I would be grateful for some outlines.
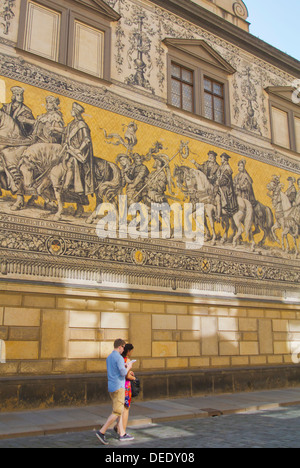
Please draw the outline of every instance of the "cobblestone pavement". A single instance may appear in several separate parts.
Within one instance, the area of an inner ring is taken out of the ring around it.
[[[122,448],[131,449],[138,448],[179,450],[180,449],[203,448],[300,448],[300,406],[262,411],[251,412],[205,419],[194,419],[130,428],[130,433],[136,437],[133,442],[120,443],[114,436],[112,431],[108,431],[107,436],[109,443],[108,448],[117,449]],[[87,432],[76,432],[72,433],[4,440],[0,441],[0,448],[99,448],[107,450],[97,439],[93,431]]]

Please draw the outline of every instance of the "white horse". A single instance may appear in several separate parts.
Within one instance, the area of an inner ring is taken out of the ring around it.
[[[268,194],[272,200],[273,206],[275,210],[275,215],[276,221],[272,229],[272,233],[278,244],[281,245],[283,251],[288,252],[289,248],[288,235],[290,234],[293,239],[296,256],[298,255],[299,251],[297,244],[297,241],[300,235],[300,227],[295,220],[293,214],[294,208],[291,203],[288,197],[282,190],[282,185],[280,182],[273,179],[272,182],[267,185],[267,188],[269,192]],[[282,234],[281,243],[277,236],[276,232],[278,229],[282,229]]]
[[[212,240],[214,246],[217,238],[215,228],[215,222],[217,214],[217,207],[214,201],[214,190],[213,186],[208,180],[204,173],[195,169],[184,166],[179,167],[177,165],[174,172],[174,177],[176,177],[178,185],[185,195],[190,197],[190,203],[203,203],[205,207],[205,212],[209,220],[212,231]],[[239,239],[244,232],[251,245],[253,251],[255,247],[255,243],[252,231],[252,227],[254,220],[254,211],[251,202],[240,197],[237,197],[238,205],[238,212],[232,216],[234,223],[233,227],[234,233],[233,242],[233,246],[236,247]],[[228,234],[231,217],[222,209],[222,217],[225,227],[225,233],[222,239],[222,244],[228,240]],[[207,222],[206,227],[208,231]]]

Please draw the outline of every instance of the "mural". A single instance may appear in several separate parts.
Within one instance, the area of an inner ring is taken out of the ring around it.
[[[294,174],[197,140],[185,139],[180,135],[61,96],[7,79],[6,86],[8,98],[0,110],[0,162],[1,212],[18,214],[36,219],[65,222],[82,225],[92,225],[97,223],[97,207],[103,202],[110,202],[118,206],[118,195],[127,195],[129,204],[141,202],[150,207],[152,203],[191,202],[195,207],[198,202],[205,205],[205,237],[207,245],[230,249],[235,249],[260,255],[283,258],[296,258],[299,253],[300,221],[300,178]]]

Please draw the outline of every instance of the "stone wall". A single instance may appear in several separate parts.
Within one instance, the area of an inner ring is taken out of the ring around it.
[[[0,373],[2,377],[10,375],[19,376],[33,375],[94,373],[105,372],[105,359],[112,350],[114,339],[121,337],[135,345],[136,371],[160,370],[221,368],[292,364],[297,357],[297,351],[300,347],[300,307],[276,304],[227,300],[200,299],[196,298],[108,292],[60,289],[54,287],[2,284],[0,315],[1,360]]]

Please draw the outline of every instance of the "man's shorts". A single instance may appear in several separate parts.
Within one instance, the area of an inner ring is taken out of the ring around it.
[[[112,398],[113,406],[113,414],[120,416],[123,414],[125,401],[125,390],[123,387],[115,392],[111,393],[109,393],[111,400]]]

